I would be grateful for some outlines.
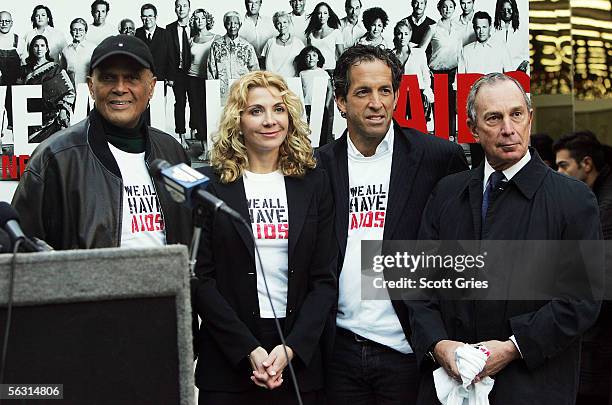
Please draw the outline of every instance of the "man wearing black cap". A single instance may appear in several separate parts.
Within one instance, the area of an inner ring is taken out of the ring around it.
[[[188,244],[190,236],[190,212],[173,203],[167,193],[160,192],[163,185],[150,177],[147,170],[153,159],[162,158],[173,164],[190,162],[182,147],[172,136],[144,124],[143,114],[153,94],[156,81],[152,55],[145,43],[133,36],[117,35],[105,39],[94,50],[91,60],[90,75],[87,79],[91,97],[95,100],[95,107],[85,120],[57,133],[39,145],[31,157],[14,196],[12,204],[20,214],[24,231],[29,235],[43,239],[56,249],[152,246],[176,243]]]

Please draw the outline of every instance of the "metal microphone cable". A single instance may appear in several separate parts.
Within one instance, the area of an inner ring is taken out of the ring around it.
[[[241,215],[240,222],[249,230],[249,234],[252,238],[259,264],[267,295],[273,314],[277,332],[280,338],[284,353],[288,362],[289,369],[298,402],[299,405],[303,405],[296,376],[293,368],[292,361],[289,357],[287,352],[285,339],[273,305],[263,265],[260,254],[252,228],[252,227]]]

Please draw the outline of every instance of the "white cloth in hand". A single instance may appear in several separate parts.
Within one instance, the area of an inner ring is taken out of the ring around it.
[[[462,382],[461,384],[448,375],[446,371],[441,367],[435,370],[433,374],[436,391],[438,398],[442,405],[489,405],[488,396],[493,387],[494,380],[489,377],[486,377],[476,384],[472,384],[473,379],[483,370],[490,353],[484,346],[473,346],[466,344],[456,349],[455,353],[458,370],[461,376]]]

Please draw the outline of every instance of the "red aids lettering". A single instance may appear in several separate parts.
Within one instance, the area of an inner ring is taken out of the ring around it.
[[[414,128],[420,131],[427,133],[427,124],[421,98],[421,94],[418,82],[418,79],[416,75],[403,75],[399,90],[399,96],[396,109],[395,108],[394,117],[400,126],[408,128]],[[409,120],[406,116],[408,97],[410,97],[410,109],[411,117]]]

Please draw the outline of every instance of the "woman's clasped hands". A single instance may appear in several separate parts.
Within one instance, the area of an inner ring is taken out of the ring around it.
[[[277,345],[269,354],[261,345],[255,349],[250,353],[249,358],[253,371],[253,375],[249,378],[257,385],[263,388],[270,389],[278,388],[283,382],[283,371],[288,363],[287,357],[282,345]],[[287,354],[291,360],[294,355],[292,350],[289,346],[285,346]]]

